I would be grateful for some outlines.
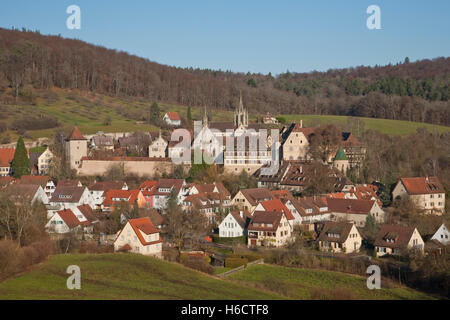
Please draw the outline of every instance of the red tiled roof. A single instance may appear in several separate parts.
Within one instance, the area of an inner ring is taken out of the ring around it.
[[[112,202],[119,202],[113,200],[114,198],[127,199],[124,201],[128,201],[129,204],[133,205],[136,199],[137,201],[139,194],[142,191],[138,190],[128,190],[110,189],[107,193],[105,197],[105,199],[102,204],[105,205],[110,205],[114,203]]]
[[[57,211],[57,213],[63,220],[67,225],[71,229],[76,227],[81,224],[80,223],[80,222],[74,213],[69,209],[65,209],[63,210]]]
[[[81,133],[77,127],[74,127],[70,135],[67,139],[68,140],[87,140]]]
[[[94,222],[98,220],[94,213],[92,209],[88,204],[83,204],[85,205],[78,206],[77,208],[85,217],[89,222]]]
[[[156,180],[147,180],[140,184],[139,188],[140,190],[144,189],[147,190],[151,189],[157,185],[158,181]]]
[[[145,241],[145,240],[140,231],[141,231],[147,235],[157,233],[159,233],[158,229],[154,227],[149,217],[145,217],[141,218],[133,219],[128,220],[135,233],[138,237],[142,245],[150,245],[156,243],[162,242],[161,236],[160,238],[159,236],[159,240],[150,242]]]
[[[423,177],[405,178],[401,178],[401,181],[410,195],[426,194],[445,193],[444,189],[441,183],[437,177],[433,176],[431,177]]]
[[[284,212],[288,220],[292,220],[296,219],[294,217],[288,208],[282,203],[280,199],[271,199],[273,200],[269,200],[261,202],[262,205],[266,211],[273,211]]]
[[[12,161],[14,157],[15,149],[13,148],[0,148],[0,167],[8,167],[11,165],[11,161]]]
[[[179,114],[176,112],[168,112],[166,113],[169,119],[173,121],[180,120],[181,120]]]

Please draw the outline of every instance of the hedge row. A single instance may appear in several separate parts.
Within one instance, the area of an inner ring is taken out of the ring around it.
[[[245,236],[237,237],[231,237],[233,238],[225,237],[220,237],[217,235],[213,235],[213,242],[217,243],[226,244],[237,243],[241,243],[246,244],[247,242],[247,240]]]
[[[225,261],[225,267],[234,268],[235,268],[239,267],[243,265],[246,267],[247,267],[248,260],[245,258],[226,258]]]

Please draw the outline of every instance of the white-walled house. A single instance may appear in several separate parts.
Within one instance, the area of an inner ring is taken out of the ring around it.
[[[36,202],[40,202],[44,204],[48,204],[49,202],[48,198],[44,190],[40,185],[22,184],[12,184],[6,188],[1,192],[6,192],[11,200],[12,201],[17,204],[27,203],[31,204],[35,204]]]
[[[414,250],[423,254],[425,245],[423,240],[417,228],[408,226],[388,224],[381,225],[376,237],[374,244],[378,256],[382,256],[387,254],[400,255],[410,250]]]
[[[73,231],[77,231],[82,229],[86,233],[92,233],[93,229],[93,224],[97,223],[98,219],[94,215],[91,208],[87,205],[82,205],[84,206],[79,206],[72,209],[65,209],[57,211],[49,220],[45,227],[47,232],[50,233],[64,234]]]
[[[359,252],[362,242],[362,238],[360,234],[355,225],[355,224],[347,222],[333,222],[329,221],[324,223],[324,225],[317,239],[319,250],[323,251],[327,251],[347,253]]]
[[[412,178],[401,178],[398,182],[393,191],[392,196],[394,200],[405,199],[409,199],[413,201],[418,208],[429,214],[442,215],[445,210],[445,191],[443,186],[437,177],[416,177]]]
[[[162,240],[159,231],[152,223],[149,217],[142,217],[144,218],[130,219],[119,233],[114,243],[114,251],[127,251],[129,252],[155,256],[161,258],[162,256]]]
[[[128,186],[125,182],[115,181],[106,181],[104,182],[95,182],[89,185],[89,190],[93,198],[94,204],[95,204],[95,208],[100,209],[103,202],[108,191],[112,189],[127,190],[128,190]]]
[[[247,230],[248,224],[250,220],[248,210],[247,212],[236,210],[238,211],[233,211],[229,213],[219,225],[219,237],[239,237],[247,235]]]
[[[66,209],[73,209],[77,207],[85,204],[89,205],[93,209],[95,209],[95,204],[94,199],[87,187],[69,186],[60,186],[58,185],[54,192],[52,197],[50,200],[50,206],[47,211],[47,217],[51,218],[54,213],[59,210]]]
[[[444,223],[443,223],[434,234],[431,238],[431,240],[435,240],[438,241],[444,245],[449,245],[450,243],[450,226],[449,226]]]
[[[174,126],[180,126],[181,124],[181,119],[178,113],[176,112],[168,112],[163,116],[163,120],[168,124]]]

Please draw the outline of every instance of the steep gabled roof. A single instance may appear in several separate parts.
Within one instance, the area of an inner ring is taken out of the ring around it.
[[[399,225],[387,224],[381,224],[374,243],[375,246],[394,248],[406,248],[408,243],[412,237],[415,227]],[[390,242],[387,240],[394,240],[394,242]]]
[[[77,227],[79,224],[80,226],[80,222],[72,210],[68,209],[62,209],[64,210],[57,211],[57,213],[70,229]]]
[[[251,189],[244,189],[240,190],[244,197],[249,201],[252,206],[256,205],[260,202],[273,199],[274,197],[270,191],[268,189],[264,188],[253,188]]]
[[[242,211],[238,210],[234,210],[230,212],[230,213],[236,222],[244,229],[248,226],[248,223],[250,223],[251,217],[251,215],[249,211],[247,210]],[[242,212],[242,216],[241,218],[241,214]]]
[[[85,217],[88,221],[92,223],[93,222],[98,221],[98,220],[94,213],[92,209],[88,204],[83,204],[85,205],[78,206],[77,208]]]
[[[334,158],[332,159],[335,160],[348,160],[348,159],[343,149],[341,148],[343,147],[340,147],[337,152]]]
[[[272,211],[268,212],[264,211],[255,211],[252,216],[252,219],[248,228],[248,230],[257,231],[270,231],[275,232],[278,228],[281,220],[284,214],[283,212]]]
[[[433,176],[431,177],[423,177],[405,178],[401,178],[401,181],[410,195],[427,194],[444,193],[445,191],[441,183],[437,177]]]
[[[80,201],[82,195],[86,188],[87,187],[69,186],[60,186],[58,185],[55,190],[49,202],[76,203]]]
[[[181,120],[181,119],[178,113],[176,112],[168,112],[166,113],[168,117],[171,121],[174,121]]]
[[[9,167],[14,157],[15,149],[13,148],[0,148],[0,167]]]
[[[324,225],[317,240],[322,241],[335,242],[342,243],[346,241],[351,230],[354,225],[353,223],[341,222],[336,222],[326,221]]]
[[[272,211],[284,212],[288,220],[293,220],[295,219],[291,212],[290,211],[280,199],[271,199],[273,200],[269,200],[261,202],[261,204],[267,212]]]
[[[13,184],[6,187],[5,192],[10,195],[10,197],[16,201],[23,200],[27,201],[31,201],[34,198],[40,187],[40,185],[24,184]]]
[[[147,235],[157,233],[159,233],[158,229],[153,225],[149,217],[144,217],[142,218],[132,219],[128,220],[135,233],[142,244],[143,245],[148,245],[156,243],[162,242],[161,236],[160,238],[159,236],[159,240],[151,242],[147,242],[142,235],[140,231]]]
[[[126,199],[123,201],[126,201],[131,205],[135,204],[134,203],[138,198],[139,194],[141,191],[139,189],[135,190],[128,190],[114,189],[110,189],[106,194],[105,198],[102,204],[105,205],[111,205],[115,202],[120,202],[112,199],[118,198],[121,199]]]

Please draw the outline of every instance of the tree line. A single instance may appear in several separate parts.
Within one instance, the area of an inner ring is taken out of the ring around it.
[[[239,91],[243,93],[245,104],[250,111],[278,113],[330,114],[360,116],[424,122],[445,125],[450,125],[448,102],[449,92],[450,58],[439,58],[411,63],[407,61],[394,65],[330,70],[326,72],[295,73],[287,72],[277,76],[216,70],[172,67],[160,64],[122,52],[88,44],[79,40],[65,39],[58,36],[45,36],[37,32],[0,29],[0,102],[7,104],[28,103],[33,95],[33,90],[53,88],[74,89],[122,97],[138,97],[150,102],[159,101],[190,106],[206,106],[219,109],[234,109],[238,102]]]

